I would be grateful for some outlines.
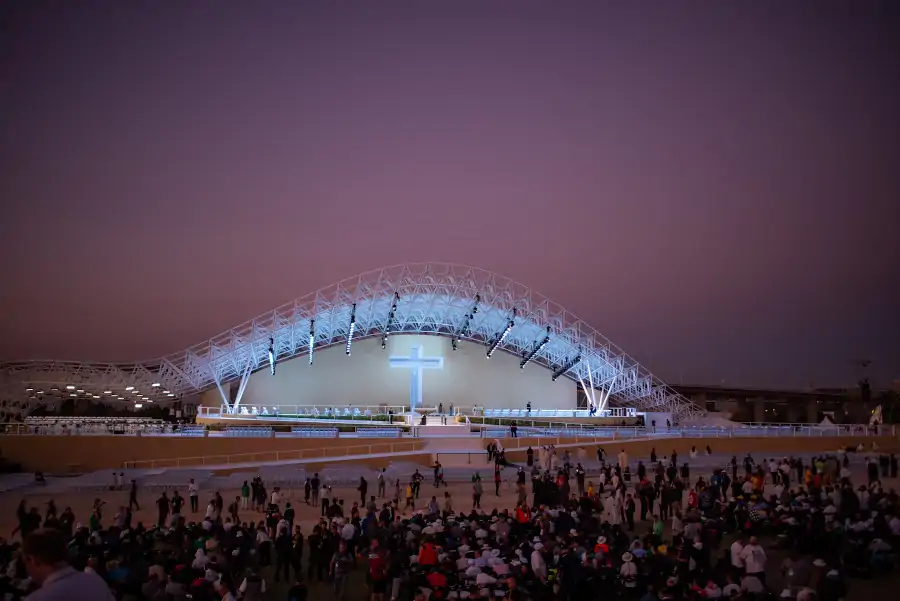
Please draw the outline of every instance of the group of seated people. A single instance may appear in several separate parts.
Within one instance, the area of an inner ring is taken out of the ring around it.
[[[776,597],[806,601],[836,601],[846,596],[849,576],[890,571],[900,539],[900,507],[896,493],[884,490],[878,478],[864,485],[843,474],[818,473],[828,459],[811,461],[813,477],[796,486],[768,483],[764,462],[730,480],[727,470],[717,470],[711,478],[683,479],[681,471],[652,464],[628,484],[619,465],[604,465],[598,487],[564,457],[553,473],[542,469],[532,481],[532,504],[527,503],[522,476],[516,506],[504,511],[455,508],[448,491],[440,505],[433,496],[424,509],[403,514],[398,500],[365,496],[349,508],[334,498],[310,534],[294,525],[293,509],[273,495],[264,515],[251,516],[237,498],[230,506],[217,494],[203,518],[178,510],[158,528],[135,524],[129,509],[122,507],[108,528],[99,517],[83,527],[70,511],[48,513],[42,527],[60,529],[69,543],[68,564],[103,577],[117,599],[162,601],[172,599],[261,601],[272,586],[259,570],[275,563],[275,579],[289,582],[289,601],[306,601],[310,581],[329,581],[339,599],[345,599],[348,577],[354,570],[363,571],[372,601],[410,601],[502,598],[508,601],[581,601],[618,597],[646,600],[723,599],[761,600]],[[24,553],[19,545],[0,540],[0,558],[8,567],[0,581],[0,594],[16,600],[46,579],[50,588],[56,581],[48,576],[28,577],[42,557]],[[658,488],[680,492],[670,499],[671,528],[664,526],[665,515],[653,510]],[[27,552],[31,535],[40,534],[41,516],[35,507],[20,524]],[[769,565],[773,547],[788,555],[780,566]],[[780,570],[783,584],[772,591],[771,576]]]

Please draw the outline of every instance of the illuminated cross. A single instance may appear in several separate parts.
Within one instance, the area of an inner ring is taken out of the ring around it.
[[[427,369],[443,369],[443,357],[422,357],[422,347],[415,346],[411,348],[411,353],[409,357],[390,357],[389,360],[391,368],[406,368],[411,370],[410,389],[410,411],[414,413],[416,406],[422,406],[422,370]]]

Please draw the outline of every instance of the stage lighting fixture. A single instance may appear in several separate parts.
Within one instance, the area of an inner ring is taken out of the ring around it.
[[[349,326],[348,331],[346,344],[346,348],[345,352],[348,357],[351,353],[351,348],[353,336],[356,326],[356,319],[355,315],[356,311],[356,302],[352,306]]]
[[[309,340],[308,353],[309,364],[312,365],[313,363],[313,353],[315,341],[315,321],[313,318],[310,322]]]
[[[268,357],[271,375],[275,376],[276,363],[274,343],[274,338],[270,338],[270,344],[268,350]]]
[[[458,330],[454,334],[452,341],[452,350],[457,350],[460,338],[468,332],[471,322],[478,310],[478,305],[480,301],[480,295],[476,294],[474,304],[470,312],[464,316],[463,322]]]
[[[537,354],[549,343],[551,327],[547,325],[545,337],[540,342],[535,344],[534,348],[526,355],[520,363],[520,368],[523,369],[528,363],[532,361]]]
[[[552,377],[552,381],[556,381],[560,377],[570,370],[581,361],[581,353],[579,352],[572,360],[568,360],[565,364],[553,373]]]
[[[396,313],[399,300],[399,294],[395,291],[393,298],[392,304],[381,339],[381,347],[383,351],[386,347],[386,341],[396,318]]]
[[[515,325],[516,310],[514,307],[512,311],[512,316],[509,320],[506,327],[500,335],[496,337],[487,350],[486,357],[490,358],[494,352],[503,342]]]

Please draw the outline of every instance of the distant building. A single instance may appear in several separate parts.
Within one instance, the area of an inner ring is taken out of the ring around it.
[[[865,419],[867,408],[860,406],[858,389],[817,389],[804,391],[713,386],[673,385],[672,388],[693,402],[700,408],[708,411],[730,414],[732,420],[746,422],[794,423],[820,423],[826,414],[836,417],[838,421],[859,421]]]

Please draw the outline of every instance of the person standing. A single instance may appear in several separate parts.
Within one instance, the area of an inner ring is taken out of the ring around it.
[[[627,526],[628,531],[634,531],[635,502],[631,494],[630,493],[626,495],[625,508],[625,515]]]
[[[290,583],[290,568],[292,561],[294,549],[292,537],[289,529],[286,528],[282,531],[276,532],[275,546],[276,561],[274,581],[278,582],[283,571],[285,581]]]
[[[163,492],[157,501],[158,515],[158,527],[162,528],[166,526],[166,519],[169,513],[170,507],[170,502],[165,492]]]
[[[348,576],[353,564],[353,557],[348,551],[346,543],[342,540],[339,544],[338,549],[335,553],[332,558],[329,572],[333,580],[334,591],[338,601],[343,601],[345,594],[346,585]]]
[[[757,577],[764,586],[765,584],[765,571],[767,559],[766,553],[758,543],[756,537],[752,536],[747,544],[741,552],[741,559],[743,559],[746,575]]]
[[[192,478],[189,482],[188,488],[189,500],[192,513],[196,513],[199,509],[199,488],[194,479]]]
[[[301,578],[302,568],[302,562],[304,550],[304,537],[300,526],[299,525],[294,528],[294,534],[292,540],[292,548],[291,563],[297,578]]]
[[[386,468],[382,468],[381,472],[379,472],[377,482],[377,493],[379,498],[384,498],[385,494],[386,486],[385,476]]]
[[[368,482],[362,475],[360,478],[359,484],[357,489],[360,494],[360,504],[365,505],[368,487]]]
[[[327,485],[323,487],[322,493],[320,498],[321,516],[326,517],[330,503],[331,489]]]
[[[480,478],[476,478],[473,483],[473,510],[477,508],[480,509],[481,507],[481,499],[483,492],[483,487]]]
[[[312,502],[313,505],[319,505],[319,497],[320,481],[318,473],[315,473],[310,483],[311,486]]]
[[[129,501],[128,508],[140,510],[140,506],[137,499],[137,483],[135,479],[131,479],[131,486],[129,496]]]
[[[240,501],[241,505],[241,509],[245,510],[249,509],[250,498],[251,490],[248,482],[245,480],[241,488],[241,499]]]
[[[323,579],[323,569],[325,561],[322,554],[324,544],[322,535],[321,535],[319,526],[315,526],[311,534],[308,538],[309,556],[307,566],[307,581],[312,583],[314,574],[321,583]]]

